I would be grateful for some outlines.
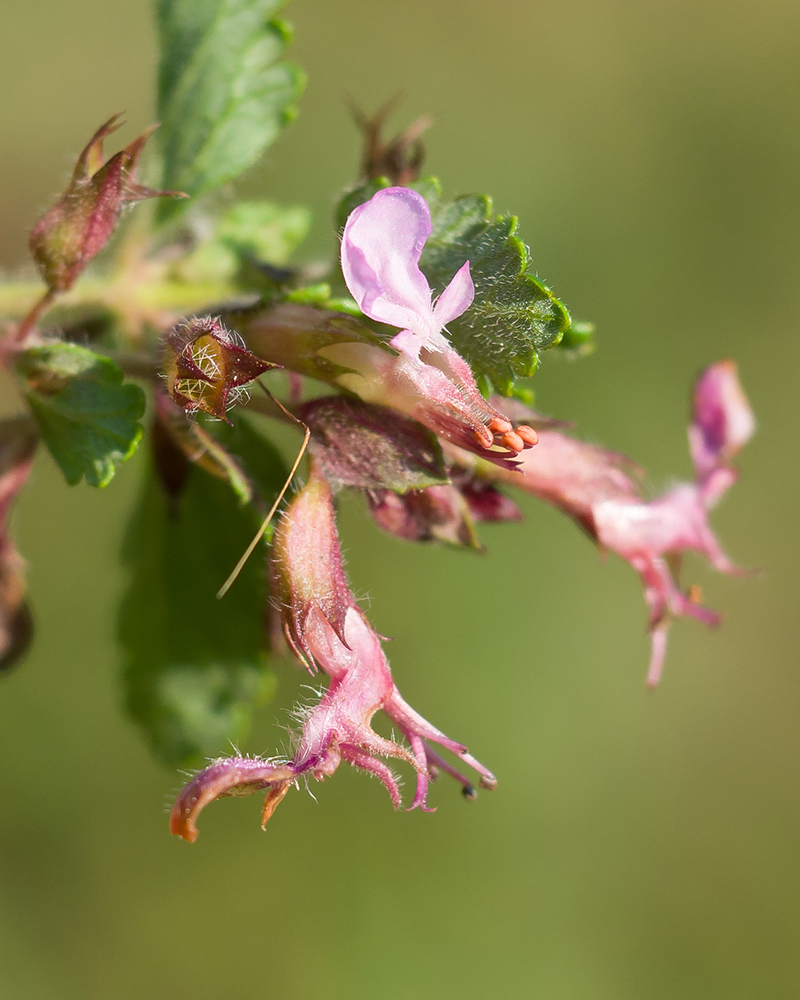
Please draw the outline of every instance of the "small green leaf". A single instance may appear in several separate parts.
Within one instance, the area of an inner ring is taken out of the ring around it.
[[[423,250],[421,267],[436,293],[440,293],[467,259],[475,288],[475,300],[468,311],[447,325],[453,345],[469,362],[477,376],[486,375],[501,394],[509,395],[516,377],[531,376],[538,365],[538,353],[557,344],[571,323],[567,309],[544,284],[527,271],[531,262],[528,247],[517,237],[518,219],[513,216],[492,217],[492,203],[488,197],[468,195],[435,206],[433,212],[433,231]]]
[[[285,265],[294,251],[307,236],[312,220],[311,212],[303,206],[282,206],[267,201],[238,203],[220,217],[216,224],[213,235],[179,263],[176,270],[184,281],[219,280],[225,278],[234,279],[243,265],[253,261],[276,266]]]
[[[239,202],[221,217],[216,228],[216,238],[235,252],[239,257],[250,256],[260,261],[276,265],[285,265],[294,251],[307,236],[312,223],[311,211],[303,206],[283,206],[267,201],[248,202]]]
[[[145,410],[145,395],[137,385],[123,384],[123,373],[110,359],[78,345],[67,343],[55,343],[28,348],[18,358],[18,369],[27,381],[26,395],[38,424],[43,439],[69,484],[76,485],[84,477],[90,486],[104,487],[113,479],[117,464],[130,458],[142,437],[143,429],[139,421]]]
[[[233,179],[255,163],[287,123],[296,116],[295,104],[304,89],[305,77],[299,67],[280,61],[292,37],[289,27],[275,16],[286,0],[157,0],[156,8],[161,50],[158,85],[158,112],[162,127],[160,135],[165,178],[171,187],[197,197]],[[162,205],[160,217],[167,220],[182,208],[178,202]]]
[[[571,358],[578,358],[586,356],[594,352],[596,345],[594,340],[595,326],[589,321],[573,321],[558,345],[559,352]]]
[[[260,515],[252,508],[243,508],[229,485],[193,465],[178,500],[165,494],[152,468],[148,470],[140,500],[127,536],[124,557],[133,575],[121,609],[120,632],[125,654],[124,681],[129,712],[145,731],[157,755],[167,763],[193,764],[226,750],[228,740],[242,739],[248,727],[253,707],[268,700],[274,688],[274,678],[266,667],[265,613],[268,605],[264,559],[256,552],[242,570],[229,597],[217,601],[215,594],[252,537]],[[252,469],[258,468],[257,485],[274,495],[283,483],[282,462],[275,463],[269,446],[249,427],[244,451],[268,458],[265,462],[251,461]]]

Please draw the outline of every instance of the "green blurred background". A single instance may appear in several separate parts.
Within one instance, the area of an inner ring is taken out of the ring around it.
[[[733,558],[766,571],[752,580],[721,579],[693,560],[687,569],[727,620],[715,634],[689,621],[675,625],[662,689],[646,692],[645,608],[635,574],[615,557],[606,562],[563,516],[530,500],[525,525],[486,529],[487,556],[412,547],[377,535],[356,503],[345,504],[342,526],[352,580],[380,632],[398,637],[390,649],[396,677],[407,700],[497,771],[500,787],[469,806],[445,780],[434,788],[435,815],[394,814],[381,786],[345,769],[310,796],[292,793],[262,834],[257,800],[227,800],[207,812],[195,847],[168,837],[164,807],[181,778],[154,765],[137,731],[121,717],[114,616],[124,581],[117,554],[143,466],[135,458],[105,492],[66,488],[43,454],[15,518],[39,623],[35,650],[0,690],[0,994],[15,1000],[121,1000],[170,997],[330,1000],[502,997],[560,1000],[723,1000],[800,995],[800,777],[796,504],[800,119],[800,8],[795,2],[564,0],[539,2],[297,0],[287,12],[298,28],[294,55],[311,74],[300,118],[246,182],[250,194],[312,204],[318,221],[307,252],[321,255],[334,245],[328,220],[337,191],[354,177],[358,141],[342,96],[372,108],[400,89],[407,97],[397,123],[433,111],[428,163],[450,193],[490,192],[498,208],[519,214],[539,272],[579,317],[596,321],[601,349],[578,364],[547,357],[535,381],[542,410],[577,419],[583,435],[632,453],[661,485],[690,472],[685,436],[688,386],[699,367],[724,355],[738,359],[761,429],[742,458],[743,477],[713,521]],[[4,6],[1,34],[0,264],[11,270],[25,261],[25,232],[64,180],[72,158],[101,120],[126,108],[129,139],[152,120],[155,42],[148,0],[29,0]],[[245,750],[273,751],[305,677],[284,665],[277,700],[263,711]]]

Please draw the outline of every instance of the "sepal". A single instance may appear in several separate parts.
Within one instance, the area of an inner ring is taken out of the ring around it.
[[[163,364],[169,395],[187,413],[203,411],[220,420],[227,420],[226,412],[246,395],[245,386],[268,371],[281,366],[262,359],[247,349],[240,337],[227,329],[220,320],[212,317],[190,319],[174,327],[167,336]]]

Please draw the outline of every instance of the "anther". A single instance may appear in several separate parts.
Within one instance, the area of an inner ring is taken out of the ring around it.
[[[491,431],[482,426],[480,428],[475,430],[473,436],[477,444],[486,449],[491,448],[494,442],[494,436]]]
[[[515,432],[523,441],[526,446],[529,447],[536,445],[539,439],[536,431],[532,427],[523,424],[516,427]]]
[[[517,453],[521,452],[526,447],[522,437],[513,431],[509,431],[501,436],[499,443],[508,449]]]
[[[488,422],[488,427],[493,433],[504,434],[512,430],[512,423],[505,418],[501,417],[494,417]]]

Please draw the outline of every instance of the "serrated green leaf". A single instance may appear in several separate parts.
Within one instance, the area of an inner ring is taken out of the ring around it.
[[[137,385],[123,384],[123,373],[110,359],[78,345],[67,343],[54,343],[30,348],[20,354],[17,365],[27,384],[26,396],[34,414],[44,441],[70,485],[76,485],[84,476],[90,486],[104,487],[113,479],[117,464],[126,460],[134,453],[144,430],[139,421],[145,410],[145,395]]]
[[[488,197],[470,195],[436,205],[432,213],[433,231],[423,250],[421,267],[436,293],[440,293],[467,259],[475,288],[475,298],[470,310],[447,325],[451,342],[470,364],[477,376],[486,375],[501,394],[509,395],[516,377],[531,376],[538,365],[538,353],[557,344],[571,323],[567,309],[544,284],[527,271],[531,262],[528,248],[517,236],[518,220],[513,216],[492,217],[492,203]]]
[[[157,0],[156,8],[161,50],[158,83],[158,112],[161,123],[160,140],[163,156],[163,179],[169,186],[197,197],[231,180],[253,165],[296,113],[295,104],[304,88],[305,76],[297,66],[280,61],[291,38],[290,28],[275,16],[286,0]],[[184,206],[176,202],[160,206],[160,219],[170,218]]]
[[[259,517],[252,508],[242,508],[228,484],[194,466],[177,501],[166,496],[153,470],[149,469],[125,545],[124,558],[133,575],[121,611],[120,632],[125,654],[124,680],[128,710],[147,735],[157,755],[168,764],[195,764],[226,749],[229,741],[243,738],[254,707],[271,697],[275,679],[267,669],[264,623],[267,599],[264,559],[257,551],[243,569],[230,596],[220,601],[214,595],[253,536]],[[268,445],[249,427],[244,448],[238,435],[239,452],[254,451],[249,465],[259,473],[253,477],[264,492],[277,492],[283,481],[282,463],[273,463]],[[266,462],[252,460],[267,455]]]

